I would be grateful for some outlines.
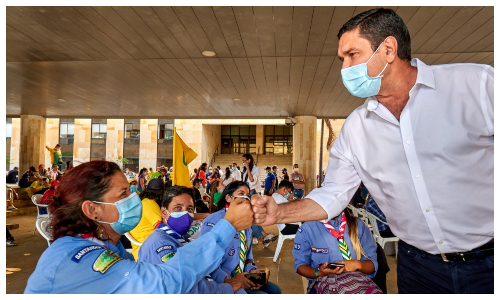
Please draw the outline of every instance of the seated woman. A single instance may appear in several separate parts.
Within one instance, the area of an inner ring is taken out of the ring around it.
[[[179,248],[185,245],[189,242],[187,233],[194,217],[194,211],[193,190],[189,188],[181,186],[173,186],[167,193],[161,208],[162,222],[144,242],[140,248],[138,262],[143,262],[155,264],[163,263],[169,260],[175,255]],[[232,294],[238,290],[242,293],[246,293],[241,289],[241,283],[237,280],[233,278],[231,279],[223,274],[220,278],[224,280],[220,282],[213,281],[209,275],[194,285],[194,287],[187,293],[194,294],[219,293],[228,294]]]
[[[207,234],[179,249],[174,257],[165,263],[161,264],[137,263],[130,254],[126,252],[119,240],[121,236],[135,227],[140,220],[142,208],[141,201],[138,195],[129,191],[129,185],[125,176],[117,164],[106,161],[90,161],[73,168],[65,173],[49,203],[49,210],[52,216],[50,225],[53,243],[44,252],[39,259],[35,270],[28,280],[25,293],[45,293],[98,294],[115,293],[136,294],[159,293],[185,293],[191,290],[194,285],[219,266],[226,249],[232,241],[237,232],[250,227],[253,219],[250,203],[242,198],[233,202],[222,220]]]
[[[164,187],[163,180],[160,178],[150,180],[146,188],[139,196],[142,201],[142,216],[136,227],[128,233],[139,243],[143,243],[148,236],[152,233],[156,226],[162,219],[159,205],[156,203],[160,203],[163,201]],[[137,261],[140,247],[132,243],[132,255]]]
[[[280,294],[281,290],[278,285],[271,282],[264,286],[256,285],[249,279],[244,276],[247,274],[260,274],[253,261],[252,246],[252,230],[250,228],[244,231],[240,231],[239,234],[235,235],[231,243],[226,249],[219,270],[211,274],[214,279],[219,282],[226,276],[237,279],[240,282],[247,293]],[[226,215],[229,204],[242,198],[250,200],[249,195],[250,191],[248,185],[244,182],[240,181],[236,181],[228,184],[223,191],[217,206],[216,212],[208,216],[204,221],[201,230],[200,237],[208,233],[215,228],[216,224]],[[239,258],[244,257],[244,261]]]
[[[331,274],[341,274],[345,272],[352,272],[359,271],[372,279],[376,273],[378,264],[377,263],[376,245],[366,225],[359,219],[352,216],[347,208],[339,216],[332,219],[328,222],[323,223],[319,221],[305,222],[298,230],[294,242],[294,247],[292,253],[295,260],[295,269],[297,273],[305,277],[309,280],[309,293],[315,293],[313,280],[320,277]],[[339,263],[345,265],[342,267],[328,267],[328,263]]]

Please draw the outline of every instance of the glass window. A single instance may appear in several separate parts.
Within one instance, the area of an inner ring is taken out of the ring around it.
[[[240,126],[240,135],[249,135],[249,126]]]
[[[254,141],[252,146],[250,140],[255,140],[256,126],[254,125],[221,125],[221,148],[222,154],[237,154],[252,153],[256,153],[256,146]]]
[[[125,135],[125,139],[134,138],[140,138],[140,124],[138,123],[125,123],[124,125],[125,129],[124,131]]]
[[[92,120],[92,128],[91,151],[91,160],[98,160],[105,159],[106,155],[106,145],[107,127],[106,120],[101,119]]]
[[[62,169],[66,169],[66,162],[73,160],[74,136],[74,119],[60,119],[59,143],[61,145],[62,159],[63,160]]]
[[[231,135],[239,135],[239,126],[235,125],[231,125]]]
[[[228,135],[232,134],[230,132],[230,126],[228,125],[221,125],[221,134],[224,135]]]
[[[272,125],[265,125],[265,135],[269,135],[270,136],[274,135],[274,126]]]
[[[293,136],[293,132],[290,127],[282,126],[284,125],[265,125],[265,154],[292,154]]]
[[[174,125],[174,120],[170,119],[159,119],[158,122],[158,127],[157,152],[157,167],[162,165],[169,168],[172,164],[173,158],[173,147]]]

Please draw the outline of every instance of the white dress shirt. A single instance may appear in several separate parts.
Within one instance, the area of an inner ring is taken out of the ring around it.
[[[288,200],[284,198],[281,194],[275,192],[275,193],[272,194],[272,196],[277,204],[287,203],[288,201]],[[284,229],[286,225],[283,223],[279,223],[281,224],[276,224],[279,230],[280,231]]]
[[[241,176],[241,172],[237,169],[236,170],[232,172],[232,174],[234,177],[236,181],[240,181],[242,180]]]
[[[346,120],[340,134],[330,151],[327,172],[321,188],[314,189],[306,198],[312,199],[322,206],[330,218],[336,216],[345,208],[362,180],[384,214],[393,233],[407,243],[433,254],[468,251],[486,243],[494,237],[494,96],[494,70],[491,66],[476,64],[452,64],[428,66],[415,58],[410,63],[418,68],[416,83],[409,93],[410,97],[398,121],[393,114],[373,97],[368,98],[363,105],[355,109]]]
[[[250,188],[250,190],[256,190],[256,192],[260,192],[260,188],[259,179],[258,181],[260,169],[255,164],[252,169],[251,173],[253,177],[254,181],[250,181],[250,177],[247,178],[247,181],[246,181]],[[245,171],[242,176],[243,180],[245,179],[247,171],[247,169],[245,169]]]

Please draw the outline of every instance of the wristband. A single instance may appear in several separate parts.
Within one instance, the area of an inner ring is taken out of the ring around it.
[[[318,269],[314,269],[315,275],[316,277],[320,277],[318,275]]]

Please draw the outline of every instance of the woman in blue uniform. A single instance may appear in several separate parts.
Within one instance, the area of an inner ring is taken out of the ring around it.
[[[295,269],[297,273],[305,277],[309,280],[309,285],[316,278],[330,274],[340,274],[344,272],[360,271],[370,278],[374,278],[378,266],[377,262],[376,245],[367,226],[359,219],[352,216],[347,208],[340,215],[327,222],[314,221],[306,222],[298,229],[294,242],[294,247],[292,253],[295,260]],[[328,268],[328,263],[337,263],[344,264],[344,267]]]
[[[247,293],[257,293],[280,294],[281,290],[278,285],[270,282],[265,286],[256,285],[249,279],[244,276],[247,274],[260,274],[253,261],[252,246],[252,230],[249,228],[236,233],[230,245],[226,248],[219,270],[211,274],[214,279],[219,282],[226,276],[231,278],[235,278],[240,282]],[[200,232],[200,236],[207,234],[214,230],[220,220],[224,218],[227,213],[227,209],[229,205],[238,199],[245,199],[250,200],[249,196],[250,191],[247,183],[240,181],[235,181],[228,184],[224,190],[219,201],[216,209],[217,211],[205,218]]]
[[[143,262],[155,264],[164,263],[174,257],[179,248],[185,245],[189,242],[189,236],[187,233],[193,220],[194,212],[193,189],[181,186],[173,186],[166,194],[161,206],[161,212],[162,220],[150,236],[146,238],[138,253],[138,262]],[[223,278],[223,281],[219,282],[214,281],[211,276],[207,276],[197,283],[194,286],[188,293],[193,294],[212,294],[217,293],[232,294],[236,292],[245,293],[240,282],[233,278],[221,276],[218,278]]]
[[[186,293],[199,281],[219,266],[225,250],[232,241],[236,232],[250,227],[253,219],[249,202],[239,199],[230,206],[225,217],[211,232],[210,236],[201,237],[179,250],[174,257],[164,264],[136,263],[130,254],[125,251],[119,240],[122,235],[135,227],[141,217],[141,201],[137,194],[129,192],[129,185],[125,176],[115,163],[104,161],[91,161],[73,168],[64,175],[51,199],[49,209],[52,216],[50,227],[53,243],[41,256],[35,270],[29,279],[24,293]]]

